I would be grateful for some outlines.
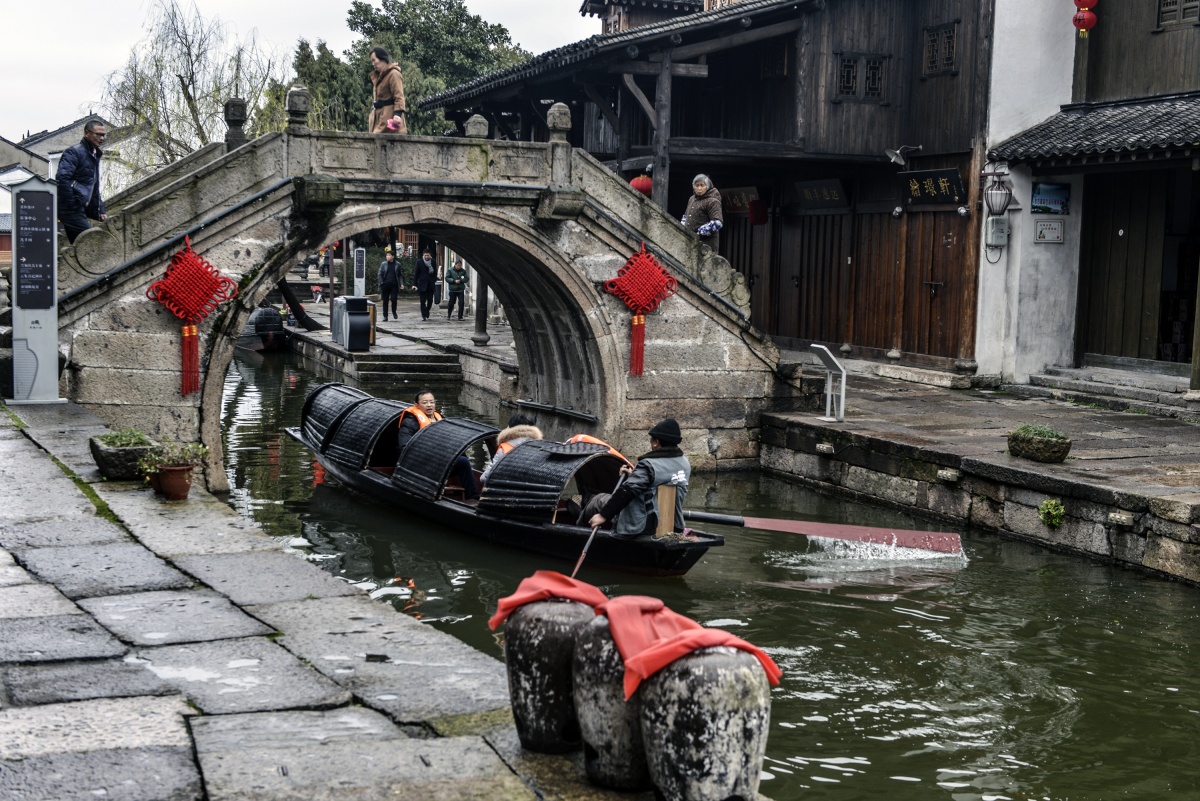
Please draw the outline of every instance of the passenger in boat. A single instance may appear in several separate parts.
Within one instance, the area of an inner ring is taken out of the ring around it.
[[[525,414],[518,413],[511,416],[506,427],[497,434],[497,449],[490,464],[481,476],[480,480],[485,485],[497,463],[508,453],[517,446],[529,440],[543,440],[543,433],[535,424],[535,419]]]
[[[414,400],[414,405],[407,408],[401,413],[398,426],[398,448],[401,454],[415,434],[421,429],[441,419],[442,415],[436,411],[436,397],[431,390],[425,389],[417,393]],[[478,500],[479,494],[470,460],[464,455],[459,454],[452,468],[452,474],[464,490],[464,497],[468,500]]]
[[[684,530],[683,507],[689,484],[691,470],[690,463],[679,447],[682,440],[681,431],[676,419],[668,418],[655,425],[649,432],[651,450],[639,457],[637,464],[614,493],[598,493],[588,504],[583,513],[591,528],[604,527],[611,521],[616,536],[630,538],[654,532],[660,513],[657,504],[657,487],[670,484],[676,488],[676,499],[673,530],[679,532]]]
[[[594,471],[589,469],[591,462],[576,474],[576,485],[580,493],[580,505],[586,509],[592,498],[599,493],[611,492],[612,487],[611,478],[607,485],[600,485]],[[596,437],[586,434],[576,434],[565,441],[569,443],[584,443],[600,445],[608,449],[609,454],[622,461],[632,470],[633,464],[626,456],[606,442]],[[583,525],[591,515],[584,516],[579,506],[572,506],[579,525]]]

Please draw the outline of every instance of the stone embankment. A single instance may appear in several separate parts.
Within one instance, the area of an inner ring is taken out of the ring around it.
[[[189,501],[163,502],[140,485],[102,482],[87,451],[87,437],[105,430],[100,420],[73,404],[0,408],[0,797],[49,800],[110,798],[131,801],[268,799],[599,799],[632,797],[601,792],[585,783],[581,764],[568,758],[522,753],[513,728],[504,665],[337,580],[196,487]]]
[[[768,472],[809,485],[949,522],[1011,536],[1200,584],[1200,427],[1188,420],[1089,408],[1061,400],[1023,397],[988,390],[954,390],[863,376],[850,377],[844,423],[819,421],[814,414],[769,414],[763,416],[762,465]],[[1043,464],[1014,457],[1007,452],[1006,434],[1022,423],[1038,423],[1062,430],[1074,441],[1069,458],[1061,464]],[[1060,525],[1051,527],[1039,512],[1043,502],[1059,500],[1066,510]]]

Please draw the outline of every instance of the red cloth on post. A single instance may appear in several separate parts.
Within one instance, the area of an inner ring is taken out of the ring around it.
[[[586,604],[594,608],[609,601],[607,596],[596,587],[554,571],[536,571],[532,576],[522,580],[516,591],[511,595],[499,600],[497,611],[488,622],[489,628],[495,630],[510,615],[523,605],[552,598],[562,598]]]
[[[706,628],[692,620],[669,609],[659,599],[642,596],[619,596],[596,608],[597,613],[607,615],[613,640],[625,663],[624,687],[626,700],[632,697],[640,683],[676,660],[702,648],[724,646],[747,651],[756,657],[762,665],[772,685],[778,685],[782,672],[764,651],[723,630]]]

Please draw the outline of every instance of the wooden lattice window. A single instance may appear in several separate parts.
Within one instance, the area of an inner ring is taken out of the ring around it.
[[[885,103],[888,89],[887,73],[890,56],[875,54],[860,54],[842,53],[837,55],[836,63],[837,69],[833,102],[858,101]]]
[[[922,67],[922,75],[957,74],[957,31],[958,25],[957,21],[949,24],[924,29],[924,43]]]
[[[1159,25],[1185,23],[1195,23],[1200,22],[1200,0],[1159,0]]]

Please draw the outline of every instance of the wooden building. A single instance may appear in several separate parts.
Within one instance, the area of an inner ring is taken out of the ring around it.
[[[1030,184],[1030,200],[1049,185],[1070,196],[1070,217],[1055,216],[1052,205],[1030,203],[1034,224],[1066,220],[1067,237],[1078,236],[1078,247],[1051,252],[1042,283],[1057,279],[1070,286],[1072,347],[1057,360],[1060,365],[1121,367],[1192,376],[1192,389],[1200,389],[1195,348],[1198,277],[1200,270],[1200,0],[1146,0],[1142,2],[1099,4],[1095,11],[1099,22],[1086,38],[1076,38],[1072,96],[1056,115],[990,148],[993,159],[1006,161],[1018,181]]]
[[[858,358],[903,360],[942,369],[973,370],[980,185],[984,154],[992,0],[747,0],[735,3],[710,2],[710,10],[607,33],[537,56],[525,64],[485,76],[424,101],[460,122],[475,112],[488,118],[501,138],[542,139],[545,109],[554,101],[568,102],[574,111],[573,141],[630,178],[653,163],[653,199],[675,214],[682,213],[696,172],[710,174],[727,205],[721,253],[748,278],[752,289],[752,322],[786,345],[824,342]]]

